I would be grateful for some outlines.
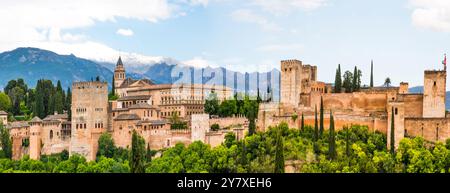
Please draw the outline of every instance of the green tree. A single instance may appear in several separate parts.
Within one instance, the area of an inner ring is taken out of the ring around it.
[[[9,96],[4,93],[0,92],[0,110],[5,111],[9,111],[10,108],[11,110],[11,101],[9,97]]]
[[[329,159],[333,160],[336,159],[337,155],[336,149],[335,132],[334,118],[332,113],[330,110],[330,123],[329,140]]]
[[[219,106],[219,115],[222,117],[230,117],[236,114],[237,114],[237,105],[235,100],[224,100]]]
[[[393,156],[395,152],[395,133],[394,116],[394,107],[392,107],[391,118],[391,123],[390,140],[390,151]]]
[[[304,121],[304,115],[302,111],[301,124],[301,131],[303,132],[305,128]]]
[[[295,125],[297,118],[298,120],[298,115],[299,114],[295,113],[293,114],[292,114],[291,118]]]
[[[373,88],[374,87],[373,72],[373,59],[371,62],[371,68],[370,83],[370,87]]]
[[[71,107],[72,99],[72,95],[70,87],[67,88],[67,93],[65,101],[65,108],[67,111],[69,121],[70,119],[71,121],[71,114],[72,116]]]
[[[386,78],[384,83],[385,87],[390,87],[391,85],[391,79],[388,77]]]
[[[97,158],[99,158],[102,156],[108,158],[113,158],[115,154],[116,150],[116,145],[115,147],[114,141],[110,133],[104,133],[99,137],[98,144]]]
[[[285,167],[284,148],[284,144],[282,132],[283,131],[282,127],[287,127],[287,125],[285,125],[281,124],[278,128],[277,134],[275,148],[276,146],[275,155],[275,166],[274,173],[284,173],[285,171]]]
[[[353,75],[350,71],[346,71],[344,74],[343,79],[344,77],[343,84],[343,88],[344,88],[346,93],[350,93],[354,90],[352,90],[353,86]]]
[[[335,93],[340,93],[342,90],[342,81],[341,76],[342,78],[341,72],[341,68],[339,63],[337,70],[336,69],[335,84]]]
[[[219,102],[217,96],[217,95],[213,90],[209,95],[205,102],[204,106],[205,112],[211,115],[218,115],[219,113]]]
[[[147,144],[146,157],[146,159],[147,163],[151,162],[153,154],[153,153],[150,147],[150,144]]]
[[[3,155],[7,158],[11,159],[12,157],[12,144],[10,135],[8,129],[7,129],[4,127],[2,122],[0,122],[0,141],[3,153]]]
[[[220,126],[218,124],[214,124],[210,126],[212,127],[210,128],[212,131],[216,131],[220,130]]]
[[[228,148],[229,148],[234,144],[236,143],[236,135],[234,133],[230,132],[231,133],[227,133],[224,138],[224,145]]]
[[[145,145],[145,140],[140,136],[138,134],[135,130],[133,130],[132,139],[132,145],[130,155],[130,162],[129,160],[131,173],[144,173],[145,171],[145,162],[146,158]]]
[[[358,87],[357,89],[358,85],[358,70],[356,66],[355,65],[353,74],[352,87],[352,91],[357,91]]]
[[[315,122],[314,127],[314,141],[318,141],[319,137],[319,132],[318,123],[317,110],[317,106],[315,106],[315,120],[314,124]]]
[[[319,133],[319,137],[322,138],[324,130],[324,112],[323,99],[321,95],[320,106],[320,118]]]

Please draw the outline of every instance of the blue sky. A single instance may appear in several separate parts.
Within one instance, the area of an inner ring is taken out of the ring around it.
[[[443,53],[450,53],[450,2],[443,0],[377,0],[372,1],[348,0],[153,0],[108,1],[104,0],[93,2],[85,0],[72,4],[68,1],[49,0],[38,4],[30,0],[2,1],[0,5],[8,10],[0,12],[2,18],[21,18],[1,21],[2,26],[12,26],[5,32],[0,32],[0,50],[5,51],[20,46],[31,46],[47,49],[63,54],[73,53],[78,56],[101,61],[114,61],[120,55],[124,56],[125,62],[137,68],[144,63],[152,63],[172,59],[180,63],[201,67],[206,66],[222,66],[239,71],[265,71],[279,67],[279,61],[285,59],[299,59],[305,63],[317,65],[319,69],[318,75],[320,80],[332,83],[337,64],[341,64],[344,70],[352,70],[356,64],[363,72],[363,83],[369,83],[370,61],[374,59],[376,84],[381,85],[386,77],[390,77],[395,85],[404,80],[413,86],[423,84],[423,70],[442,68]]]

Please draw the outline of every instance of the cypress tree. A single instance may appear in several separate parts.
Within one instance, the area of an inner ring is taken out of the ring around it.
[[[373,76],[373,59],[371,62],[371,68],[370,83],[370,87],[373,88],[374,87]]]
[[[148,145],[147,143],[147,149],[146,154],[147,162],[151,162],[152,158],[152,153],[150,147],[149,143]]]
[[[395,135],[394,118],[394,107],[392,107],[391,120],[391,124],[390,141],[390,150],[391,154],[394,154],[395,152]]]
[[[72,98],[71,100],[72,95],[70,87],[68,87],[67,92],[66,101],[65,99],[65,104],[68,116],[68,119],[70,122],[71,118],[71,106]]]
[[[304,115],[302,112],[301,123],[301,130],[303,133],[304,129]]]
[[[321,95],[320,108],[320,130],[319,137],[322,138],[324,130],[324,114],[323,99]]]
[[[336,71],[335,82],[335,93],[339,93],[341,92],[342,82],[341,76],[342,78],[341,72],[341,68],[339,63],[338,68]]]
[[[114,96],[115,96],[115,77],[113,74],[112,81],[112,86],[111,95]]]
[[[285,173],[285,163],[284,152],[284,148],[282,132],[282,126],[280,126],[278,127],[276,143],[275,162],[275,168],[274,173]]]
[[[346,141],[346,153],[347,157],[350,157],[350,136],[349,129],[346,125],[345,129],[346,133],[345,143]]]
[[[144,139],[140,136],[138,134],[135,130],[133,130],[132,139],[132,144],[129,161],[131,174],[132,173],[144,173],[145,171],[145,167],[144,165],[146,157],[145,152],[145,143]]]
[[[12,144],[10,134],[8,130],[4,127],[2,122],[0,122],[0,142],[4,156],[7,158],[11,159],[12,157]]]
[[[315,118],[314,133],[314,141],[317,141],[319,138],[318,123],[317,110],[317,106],[315,106]]]
[[[335,139],[335,131],[334,122],[334,118],[331,111],[330,112],[330,125],[329,142],[329,159],[334,160],[336,158],[336,154]]]
[[[356,66],[355,66],[353,74],[352,87],[352,91],[357,91],[358,85],[358,70]]]

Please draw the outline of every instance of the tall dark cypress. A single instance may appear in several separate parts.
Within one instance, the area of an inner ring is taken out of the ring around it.
[[[301,130],[303,133],[304,129],[304,115],[302,112],[301,123]]]
[[[67,92],[66,101],[65,99],[65,104],[68,116],[68,120],[70,121],[71,120],[72,110],[71,112],[72,95],[70,87],[68,87]]]
[[[346,153],[347,157],[350,157],[350,136],[349,129],[346,125],[345,129],[346,135],[345,141],[346,143]]]
[[[335,144],[336,146],[335,137],[335,133],[334,118],[331,111],[330,112],[330,123],[329,140],[329,159],[334,160],[336,157],[336,149]]]
[[[338,68],[336,71],[335,82],[335,93],[339,93],[341,92],[342,82],[341,68],[339,63]]]
[[[275,161],[275,168],[274,173],[285,173],[285,163],[284,152],[284,148],[282,132],[282,126],[278,126],[277,136],[276,140],[276,144]]]
[[[324,130],[324,111],[323,102],[323,98],[321,95],[320,108],[320,124],[319,137],[322,138]]]
[[[115,96],[115,77],[113,74],[112,81],[112,86],[111,95],[114,96]]]
[[[390,141],[390,150],[391,154],[394,154],[395,152],[395,135],[394,118],[394,107],[392,107],[391,120],[391,124]]]
[[[373,76],[373,59],[371,62],[371,69],[370,82],[370,86],[371,88],[374,87]]]
[[[357,91],[358,85],[358,70],[356,66],[355,66],[353,74],[352,87],[352,91]]]
[[[133,129],[132,140],[132,144],[129,161],[130,169],[131,173],[144,173],[145,171],[145,164],[146,157],[145,146],[145,142],[143,138],[134,130]]]
[[[318,123],[317,110],[317,106],[315,106],[315,118],[314,133],[314,141],[317,141],[319,138]]]

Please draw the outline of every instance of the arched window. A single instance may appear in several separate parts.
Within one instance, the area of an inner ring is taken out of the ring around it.
[[[53,132],[54,131],[50,130],[50,135],[49,136],[51,140],[53,137]]]

